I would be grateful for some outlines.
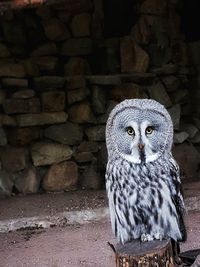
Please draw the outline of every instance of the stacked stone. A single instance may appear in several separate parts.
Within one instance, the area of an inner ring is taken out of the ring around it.
[[[97,124],[96,114],[103,114],[106,110],[106,103],[105,92],[98,87],[88,89],[84,77],[74,77],[65,79],[62,77],[44,76],[33,78],[33,84],[34,90],[27,88],[19,89],[16,91],[2,89],[4,93],[4,99],[2,100],[1,129],[0,133],[1,147],[0,151],[1,167],[1,173],[0,178],[2,191],[7,194],[11,193],[13,188],[21,193],[34,193],[40,191],[40,184],[43,190],[48,191],[55,191],[76,189],[78,184],[78,177],[81,172],[83,177],[79,182],[79,186],[96,189],[101,188],[103,179],[97,171],[97,153],[100,158],[101,151],[101,147],[105,145],[105,125]],[[98,168],[99,172],[103,169],[99,164]],[[88,163],[92,163],[90,167]]]
[[[128,98],[153,98],[166,106],[172,116],[175,132],[174,138],[175,144],[174,152],[188,178],[199,178],[198,167],[200,160],[198,149],[200,145],[200,123],[198,118],[191,118],[192,110],[190,99],[191,90],[189,80],[190,71],[187,64],[188,60],[184,41],[178,28],[174,27],[174,20],[179,20],[172,4],[166,5],[169,1],[148,0],[142,1],[138,8],[138,20],[131,30],[130,35],[120,38],[102,39],[102,15],[100,11],[100,1],[93,1],[93,7],[89,0],[78,0],[71,3],[16,12],[9,11],[1,17],[0,46],[0,186],[0,195],[10,195],[15,192],[24,194],[48,191],[65,191],[79,188],[100,189],[104,186],[104,175],[107,159],[105,140],[105,126],[110,111],[119,102]],[[90,58],[95,58],[95,64]],[[99,54],[99,50],[104,52]]]

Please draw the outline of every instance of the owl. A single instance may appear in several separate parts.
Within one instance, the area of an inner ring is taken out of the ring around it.
[[[150,241],[154,239],[160,239],[170,238],[176,241],[184,241],[186,238],[186,232],[183,219],[184,213],[184,204],[181,189],[181,185],[179,167],[173,157],[171,151],[173,140],[173,126],[171,118],[164,106],[154,100],[146,99],[128,99],[118,104],[111,112],[108,119],[106,127],[106,142],[108,154],[108,159],[105,178],[106,180],[106,189],[109,202],[112,229],[115,235],[122,244],[135,239],[139,239],[142,241]]]

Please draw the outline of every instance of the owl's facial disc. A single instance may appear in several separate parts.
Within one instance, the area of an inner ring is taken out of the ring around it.
[[[134,163],[139,163],[137,164],[153,161],[157,159],[159,155],[152,147],[152,145],[151,141],[156,131],[156,128],[151,122],[147,121],[140,122],[130,121],[124,125],[122,130],[120,129],[122,133],[121,138],[120,137],[121,142],[117,143],[118,149],[118,150],[123,158]]]

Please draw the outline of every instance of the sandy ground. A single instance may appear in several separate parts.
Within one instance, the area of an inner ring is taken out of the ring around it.
[[[115,266],[115,259],[112,251],[107,244],[108,241],[114,244],[117,243],[111,232],[109,221],[100,221],[102,222],[90,223],[82,225],[76,225],[64,227],[63,228],[57,227],[49,229],[27,230],[20,231],[9,233],[0,234],[0,266],[3,267],[60,267],[70,266],[77,267],[111,267]],[[188,234],[188,239],[186,243],[182,245],[182,251],[191,249],[200,248],[200,212],[190,211],[187,216],[186,219]]]
[[[85,210],[90,210],[107,206],[107,199],[106,195],[105,190],[100,190],[98,191],[92,190],[73,191],[56,193],[36,194],[22,196],[18,196],[0,199],[0,220],[12,219],[25,217],[44,216],[46,215],[51,216],[57,215],[59,213],[68,211]]]

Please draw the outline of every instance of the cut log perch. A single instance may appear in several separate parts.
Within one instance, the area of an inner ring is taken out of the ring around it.
[[[116,267],[176,267],[181,265],[175,265],[174,259],[171,241],[169,240],[165,240],[161,241],[157,240],[146,242],[142,242],[139,240],[134,240],[131,242],[127,243],[124,245],[117,245],[115,249],[116,259]]]

